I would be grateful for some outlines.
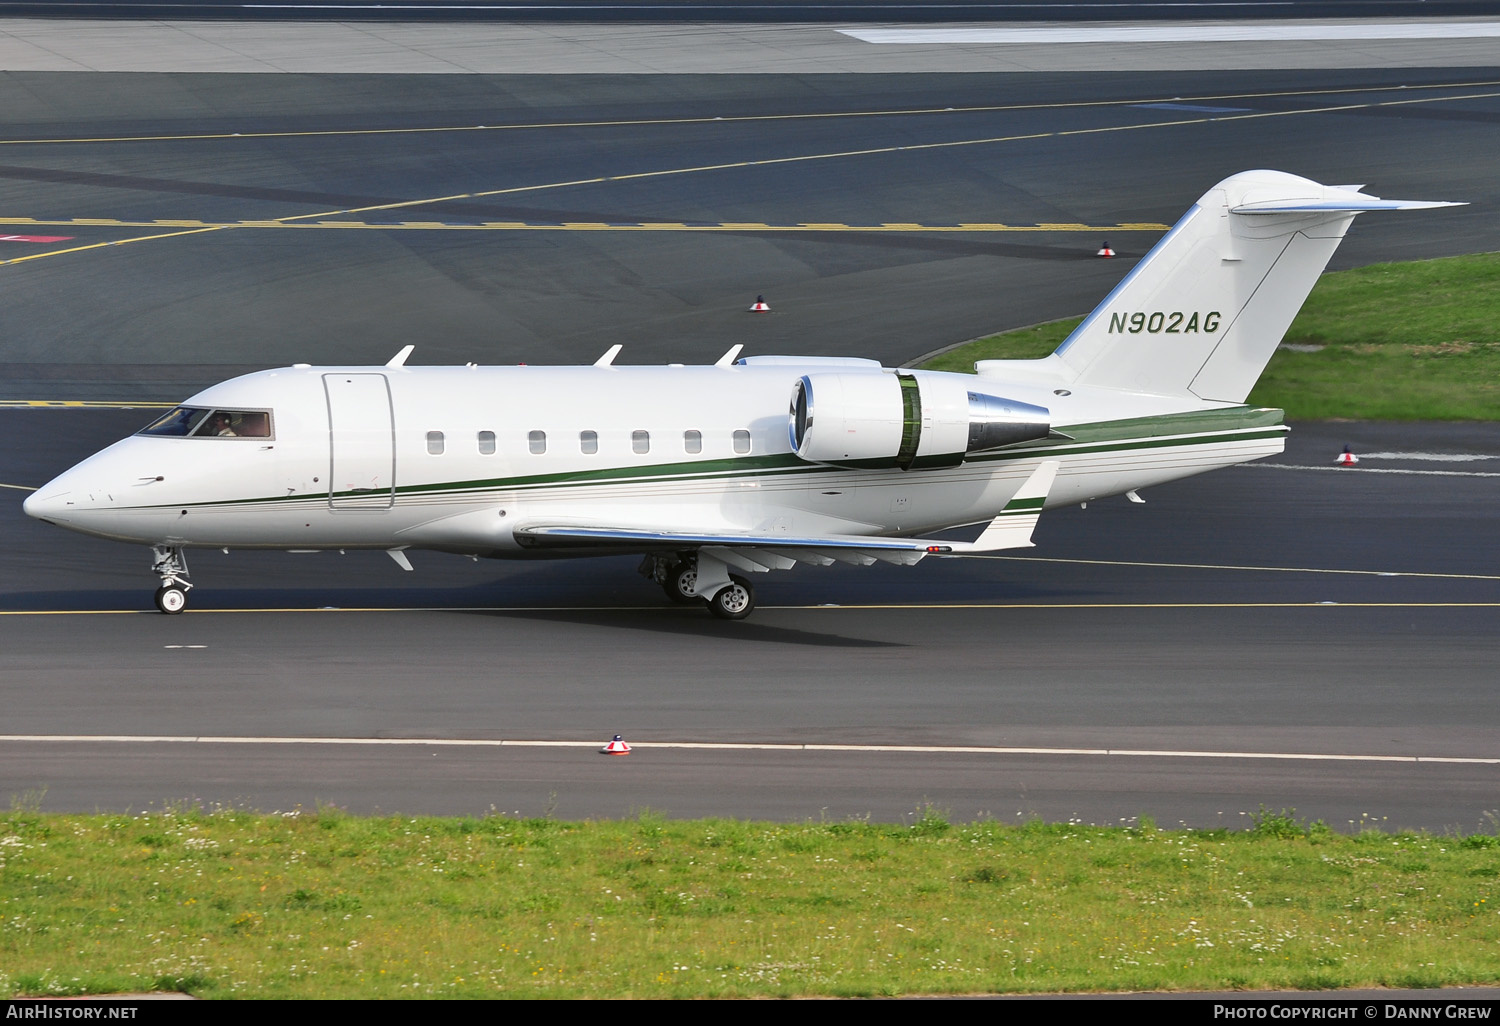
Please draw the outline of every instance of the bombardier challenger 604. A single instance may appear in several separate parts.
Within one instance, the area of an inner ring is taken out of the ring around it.
[[[1053,354],[1037,360],[981,360],[972,375],[888,368],[862,359],[738,355],[738,346],[712,366],[614,367],[617,346],[592,366],[405,367],[410,345],[384,366],[281,368],[245,375],[208,388],[134,434],[69,469],[25,499],[28,515],[85,534],[151,546],[159,610],[177,614],[188,604],[187,549],[384,549],[406,570],[411,548],[484,558],[540,558],[632,553],[672,600],[705,604],[718,617],[741,619],[755,606],[749,575],[805,564],[900,562],[1026,547],[1041,511],[1134,490],[1282,451],[1286,429],[1280,410],[1246,406],[1246,397],[1357,213],[1453,204],[1376,199],[1357,186],[1326,186],[1291,174],[1261,170],[1236,174],[1208,190]],[[974,541],[937,540],[932,533],[983,524]]]

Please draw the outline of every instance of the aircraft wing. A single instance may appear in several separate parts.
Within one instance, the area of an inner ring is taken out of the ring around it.
[[[1060,464],[1055,460],[1042,462],[1007,504],[974,542],[895,537],[835,535],[805,537],[776,532],[701,532],[587,524],[534,522],[518,525],[513,531],[519,542],[534,547],[574,547],[592,545],[607,547],[695,549],[737,568],[752,572],[789,568],[799,561],[825,566],[837,562],[868,565],[878,561],[912,565],[928,555],[977,555],[1033,545],[1031,536]]]

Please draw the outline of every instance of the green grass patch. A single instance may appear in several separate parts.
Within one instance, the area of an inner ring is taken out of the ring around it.
[[[1289,419],[1500,420],[1500,253],[1415,262],[1384,264],[1323,275],[1248,399],[1251,404],[1283,408]],[[922,364],[928,369],[967,372],[981,359],[1028,359],[1048,355],[1082,319],[1074,318],[979,339]],[[1323,347],[1310,353],[1288,350],[1286,345]]]
[[[360,818],[325,809],[301,815],[174,811],[147,815],[50,815],[22,809],[0,815],[0,996],[180,990],[204,997],[719,997],[1493,984],[1500,980],[1500,849],[1493,836],[1453,837],[1369,831],[1347,836],[1265,809],[1244,832],[1042,825],[952,824],[929,808],[907,825],[858,822],[789,825],[722,820],[586,822],[504,818]]]

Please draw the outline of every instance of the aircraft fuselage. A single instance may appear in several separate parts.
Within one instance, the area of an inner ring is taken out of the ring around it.
[[[1140,397],[1135,429],[1081,430],[1062,416],[1058,436],[971,456],[958,466],[933,469],[853,469],[808,462],[791,450],[787,404],[800,375],[844,368],[841,363],[787,363],[768,366],[282,368],[238,377],[194,395],[182,408],[267,415],[263,434],[133,434],[40,488],[26,503],[30,515],[99,537],[167,546],[296,549],[416,546],[497,558],[534,555],[511,527],[533,519],[625,522],[656,527],[881,536],[935,531],[985,520],[1001,509],[1040,460],[1058,458],[1062,464],[1047,509],[1118,493],[1281,451],[1284,428],[1268,412],[1213,403],[1167,413],[1159,397]],[[1042,406],[1060,401],[1047,389],[1010,386],[975,376],[919,373]],[[891,374],[870,362],[848,362],[860,374]],[[1115,397],[1113,414],[1130,413],[1130,401]]]

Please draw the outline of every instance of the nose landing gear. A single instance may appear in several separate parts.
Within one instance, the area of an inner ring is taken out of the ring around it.
[[[194,587],[189,580],[184,551],[181,547],[158,546],[152,548],[153,559],[152,572],[160,576],[161,584],[155,594],[155,603],[160,612],[167,614],[178,614],[187,606],[187,593]]]

